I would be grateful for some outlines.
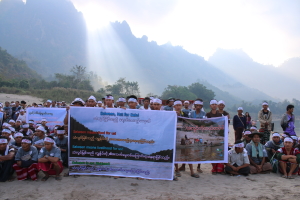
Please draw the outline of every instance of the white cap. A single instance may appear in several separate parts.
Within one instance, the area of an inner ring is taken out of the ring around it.
[[[96,98],[92,95],[87,99],[90,100],[94,100],[96,103]]]
[[[238,110],[242,110],[243,112],[243,108],[242,107],[238,107],[237,111]]]
[[[75,102],[81,102],[84,106],[85,104],[85,102],[80,98],[75,98],[72,102],[71,104],[73,105]]]

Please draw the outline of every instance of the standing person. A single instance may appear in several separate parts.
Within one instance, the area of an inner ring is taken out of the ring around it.
[[[3,112],[5,113],[5,122],[9,122],[10,119],[12,119],[12,107],[11,107],[9,102],[7,101],[6,100],[5,105],[3,108]]]
[[[37,160],[38,162],[38,153],[37,149],[33,146],[31,145],[32,141],[30,137],[23,137],[21,141],[21,147],[18,151],[15,158],[16,163],[12,166],[16,172],[18,181],[19,180],[23,180],[30,179],[34,181],[38,180],[37,179],[38,169]]]
[[[206,116],[207,118],[222,117],[222,114],[217,110],[218,106],[218,102],[216,100],[212,100],[210,101],[210,105],[211,111],[207,113],[206,112]],[[224,173],[224,164],[222,163],[212,163],[212,169],[211,171],[213,175],[216,175],[218,173]],[[224,105],[223,109],[225,106],[225,102],[223,101],[220,103]],[[224,114],[224,112],[227,112],[222,110]]]
[[[190,111],[188,117],[191,118],[201,118],[201,119],[205,117],[206,113],[202,108],[203,108],[203,103],[202,99],[197,99],[195,100],[193,105],[194,105],[195,110]]]
[[[0,136],[0,182],[5,182],[9,180],[13,180],[12,177],[14,171],[12,167],[15,161],[14,162],[15,153],[15,149],[9,147],[7,138],[3,136]]]
[[[259,132],[263,132],[264,136],[262,138],[262,144],[265,144],[268,140],[269,142],[270,137],[270,133],[272,126],[272,112],[270,110],[267,102],[263,102],[262,104],[262,108],[258,113],[258,119],[260,123],[260,127]]]
[[[245,128],[250,129],[251,125],[252,127],[251,121],[251,117],[249,113],[247,111],[245,114],[246,119],[246,123],[247,127]]]
[[[129,98],[128,101],[128,105],[129,109],[137,109],[137,99],[133,98]]]
[[[272,168],[271,164],[266,162],[266,158],[268,157],[265,147],[260,142],[260,138],[263,137],[263,134],[256,131],[249,135],[249,137],[253,140],[248,144],[247,144],[246,148],[250,162],[250,173],[252,174],[263,173],[267,173],[271,171],[273,169]]]
[[[108,108],[114,108],[114,104],[113,106],[114,102],[114,97],[111,95],[109,94],[105,96],[105,107]]]
[[[154,99],[152,100],[153,102],[153,110],[161,110],[162,105],[162,101],[159,99]]]
[[[173,111],[173,107],[175,99],[171,97],[167,100],[166,104],[167,102],[167,104],[163,109],[167,111]]]
[[[102,101],[98,101],[97,103],[97,107],[102,107]]]
[[[245,128],[246,130],[246,118],[243,114],[243,108],[241,107],[240,106],[237,110],[238,114],[233,117],[233,127],[235,131],[235,141],[241,140],[243,131],[244,131]]]
[[[142,106],[138,109],[143,110],[151,110],[150,105],[150,98],[149,97],[145,97],[143,100],[143,106]]]
[[[221,99],[218,103],[218,111],[221,115],[222,113],[222,116],[227,116],[228,118],[228,126],[230,123],[230,114],[226,111],[224,110],[225,106],[225,102],[222,100]]]
[[[174,102],[174,109],[178,117],[181,116],[182,118],[184,115],[184,113],[182,111],[182,104],[181,99],[180,101],[179,99]],[[188,164],[190,169],[191,177],[198,178],[199,178],[199,175],[195,173],[194,174],[193,166],[192,164]],[[177,177],[181,177],[181,175],[180,171],[178,167],[178,164],[175,164],[175,173]],[[185,164],[182,164],[181,169],[184,168],[185,170]],[[178,119],[177,117],[177,122],[178,120]]]
[[[192,110],[189,108],[190,102],[186,100],[186,102],[185,100],[183,106],[184,104],[184,106],[182,110],[182,111],[185,115],[186,116],[188,117],[188,115]]]
[[[294,106],[292,105],[288,105],[286,109],[287,110],[285,114],[282,117],[281,122],[281,126],[285,134],[289,134],[289,136],[296,136],[295,127],[295,117],[293,113],[294,109]]]
[[[51,136],[49,136],[44,139],[44,143],[45,145],[40,151],[38,157],[38,165],[39,169],[41,169],[45,175],[42,179],[42,181],[47,181],[50,175],[55,175],[55,180],[61,180],[61,178],[60,174],[63,170],[63,166],[61,160],[61,152],[59,148],[54,145],[55,142]]]
[[[97,101],[96,99],[92,94],[88,99],[86,106],[87,107],[96,107]]]

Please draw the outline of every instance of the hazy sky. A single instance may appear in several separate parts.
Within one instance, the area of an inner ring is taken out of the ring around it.
[[[232,49],[242,49],[251,57],[256,61],[265,64],[272,64],[276,66],[280,65],[285,60],[292,57],[300,57],[300,1],[294,0],[213,0],[108,0],[71,0],[77,9],[83,12],[88,22],[90,28],[103,25],[111,21],[121,21],[126,20],[129,24],[133,33],[136,37],[148,36],[149,41],[154,40],[159,44],[163,44],[169,41],[174,45],[180,45],[191,53],[195,53],[208,59],[214,53],[217,48]]]

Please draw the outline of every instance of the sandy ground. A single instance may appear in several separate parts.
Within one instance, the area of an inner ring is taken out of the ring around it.
[[[183,172],[178,181],[167,181],[139,180],[131,178],[122,178],[116,179],[103,176],[81,176],[75,179],[73,176],[65,177],[60,181],[55,181],[54,178],[49,178],[47,182],[41,182],[40,180],[43,176],[40,171],[38,182],[26,181],[18,181],[16,180],[12,182],[0,183],[0,199],[18,200],[21,199],[41,199],[45,200],[68,199],[87,199],[91,200],[96,199],[185,199],[208,199],[213,200],[226,199],[230,200],[241,199],[269,199],[273,200],[280,199],[300,199],[300,177],[291,180],[280,178],[278,174],[255,175],[251,175],[247,177],[231,177],[227,175],[210,175],[211,164],[202,164],[203,172],[198,179],[191,177],[189,171]],[[230,132],[230,143],[234,141],[232,126]],[[196,164],[193,168],[196,169]],[[65,168],[64,172],[68,171]]]
[[[15,101],[19,101],[24,100],[27,104],[27,105],[31,104],[30,105],[35,102],[36,103],[41,103],[43,102],[41,98],[33,97],[28,95],[24,95],[12,94],[0,93],[0,102],[4,103],[6,101],[10,101],[8,102]]]

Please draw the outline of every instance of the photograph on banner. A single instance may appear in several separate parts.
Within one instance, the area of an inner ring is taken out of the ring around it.
[[[49,128],[51,132],[57,124],[58,125],[63,126],[64,124],[63,122],[66,115],[66,108],[27,108],[26,113],[26,121],[28,124],[29,120],[34,120],[34,124],[41,123],[42,119],[46,119],[48,128]]]
[[[138,177],[150,179],[173,180],[173,176],[175,149],[176,127],[176,112],[148,111],[132,109],[120,109],[76,107],[70,107],[69,130],[69,171],[70,175],[101,175],[131,177]]]
[[[3,122],[4,113],[2,112],[0,112],[0,124],[4,123]]]
[[[228,121],[227,117],[210,118],[200,119],[194,119],[188,118],[178,117],[177,125],[176,144],[176,150],[175,163],[187,163],[191,164],[202,163],[228,163],[228,158],[227,154],[228,150]]]

